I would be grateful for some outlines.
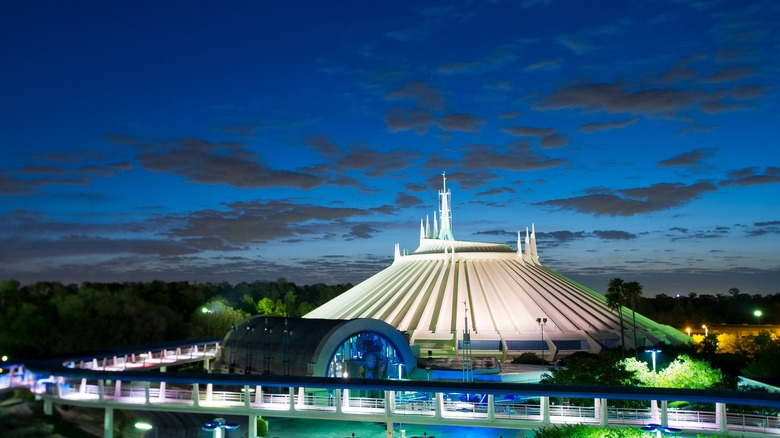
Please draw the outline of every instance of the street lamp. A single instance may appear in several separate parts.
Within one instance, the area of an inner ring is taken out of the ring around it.
[[[708,327],[705,325],[700,326],[705,330],[705,337],[709,336],[708,335]]]
[[[542,318],[536,318],[536,322],[539,324],[541,331],[540,357],[543,365],[544,363],[544,347],[546,346],[544,342],[544,326],[547,322],[549,320],[546,317]]]
[[[753,314],[756,318],[757,324],[758,327],[760,324],[760,318],[762,315],[762,311],[760,310],[755,310]]]
[[[205,307],[204,306],[201,310],[202,313],[207,314],[207,336],[211,336],[210,327],[210,323],[211,315],[213,312],[212,310]]]
[[[691,329],[690,327],[686,327],[686,331],[688,335],[689,339],[691,336]]]
[[[205,431],[212,431],[214,438],[222,438],[223,436],[222,430],[236,429],[240,427],[240,424],[231,423],[227,423],[224,418],[216,418],[212,421],[208,422],[207,421],[201,429]]]
[[[154,430],[155,433],[155,437],[158,437],[157,430],[152,424],[145,422],[136,422],[134,425],[135,428],[139,430],[145,431]]]

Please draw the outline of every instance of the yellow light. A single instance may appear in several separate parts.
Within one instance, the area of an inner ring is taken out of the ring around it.
[[[143,422],[138,422],[134,424],[135,428],[142,430],[149,430],[153,429],[153,425]]]

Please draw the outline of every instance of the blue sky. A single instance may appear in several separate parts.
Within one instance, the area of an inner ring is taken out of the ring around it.
[[[420,219],[433,214],[443,171],[453,192],[453,229],[456,239],[515,243],[516,233],[535,223],[542,263],[602,292],[611,276],[642,282],[646,294],[726,293],[733,286],[748,294],[780,293],[780,153],[778,149],[780,7],[774,1],[647,1],[299,2],[68,2],[32,1],[6,3],[0,9],[0,49],[4,60],[0,75],[0,278],[70,282],[168,280],[231,282],[283,278],[300,283],[359,282],[390,264],[395,243],[412,252],[418,244]]]

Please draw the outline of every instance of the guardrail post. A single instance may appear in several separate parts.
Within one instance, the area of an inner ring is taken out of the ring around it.
[[[550,411],[549,396],[540,396],[540,419],[543,424],[550,424]]]
[[[715,411],[716,418],[716,423],[718,424],[719,432],[724,434],[728,431],[728,427],[726,409],[726,404],[721,402],[716,402],[716,413]]]
[[[488,408],[487,406],[488,412],[488,421],[492,423],[495,419],[495,413],[494,396],[493,394],[489,394],[487,395],[488,399]]]

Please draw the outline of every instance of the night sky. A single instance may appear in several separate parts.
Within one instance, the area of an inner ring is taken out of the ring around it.
[[[200,1],[29,1],[5,2],[0,8],[0,146],[0,279],[65,282],[174,280],[226,282],[285,279],[301,284],[359,282],[391,264],[394,243],[411,252],[418,246],[420,220],[433,215],[443,171],[452,190],[453,232],[457,240],[516,243],[516,234],[535,224],[542,263],[603,293],[610,277],[642,282],[646,294],[726,293],[733,286],[748,294],[780,293],[780,119],[780,4],[774,1],[392,1],[228,2]]]

